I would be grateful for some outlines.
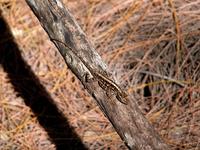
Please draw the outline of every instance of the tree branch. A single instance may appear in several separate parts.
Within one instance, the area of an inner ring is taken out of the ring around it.
[[[164,143],[143,115],[134,101],[135,100],[128,97],[128,105],[124,105],[123,103],[119,102],[115,96],[110,97],[104,89],[99,84],[99,79],[96,79],[97,77],[91,72],[104,72],[106,75],[106,79],[108,76],[112,82],[115,83],[107,69],[106,65],[101,58],[89,41],[84,33],[74,18],[64,6],[60,0],[26,0],[27,3],[33,11],[39,20],[41,24],[51,39],[55,39],[57,40],[52,40],[65,60],[68,66],[72,71],[80,80],[89,93],[91,94],[103,112],[107,117],[113,125],[116,130],[122,139],[127,145],[130,149],[147,150],[167,150],[168,146]],[[89,77],[95,79],[93,82],[87,82],[84,77],[89,73]]]

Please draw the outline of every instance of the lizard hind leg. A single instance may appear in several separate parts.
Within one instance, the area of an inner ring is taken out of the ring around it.
[[[112,89],[108,89],[106,92],[106,95],[110,98],[112,98],[115,94],[113,90]]]
[[[108,98],[109,99],[110,99],[112,104],[114,104],[115,103],[113,97],[114,99],[115,93],[110,87],[108,90],[107,88],[106,94]]]

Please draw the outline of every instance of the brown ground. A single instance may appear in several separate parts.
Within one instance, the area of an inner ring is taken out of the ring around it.
[[[114,76],[138,102],[142,111],[167,143],[177,150],[182,149],[187,149],[196,150],[200,149],[200,51],[200,0],[68,0],[64,0],[65,4],[75,16],[86,33],[93,43],[99,53],[107,63]],[[7,150],[13,149],[34,150],[52,150],[64,146],[73,149],[83,149],[86,147],[90,149],[108,149],[117,150],[126,148],[108,121],[77,79],[70,71],[55,47],[49,40],[46,34],[24,0],[0,0],[0,94],[0,149]],[[9,27],[6,28],[7,23]]]

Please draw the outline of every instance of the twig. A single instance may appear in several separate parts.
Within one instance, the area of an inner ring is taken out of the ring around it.
[[[176,58],[177,64],[176,62],[178,73],[179,75],[180,68],[179,70],[179,65],[181,57],[181,42],[182,44],[181,39],[181,33],[180,26],[180,22],[177,15],[176,10],[174,5],[173,0],[168,0],[169,6],[171,7],[172,11],[172,17],[174,21],[175,25],[175,30],[177,38],[176,50],[177,50]]]
[[[156,73],[151,72],[147,71],[137,71],[140,73],[146,74],[154,76],[165,79],[166,80],[168,80],[177,84],[183,87],[187,86],[186,85],[180,81],[177,80],[167,76],[158,74]]]

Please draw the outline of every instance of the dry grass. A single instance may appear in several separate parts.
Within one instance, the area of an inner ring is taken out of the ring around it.
[[[75,16],[84,30],[92,41],[97,50],[108,64],[110,69],[115,77],[137,101],[143,112],[166,142],[171,145],[173,149],[191,149],[196,150],[200,149],[200,49],[200,2],[196,0],[116,0],[66,0],[65,4]],[[85,144],[90,149],[126,149],[123,143],[110,124],[88,94],[84,90],[82,86],[66,66],[59,53],[49,40],[46,34],[29,8],[26,4],[24,0],[0,0],[0,7],[3,16],[9,25],[17,43],[20,47],[22,56],[51,96],[59,108],[64,114],[68,120]],[[6,71],[0,66],[0,149],[28,149],[32,150],[41,149],[55,149],[54,145],[49,139],[46,132],[40,125],[36,117],[29,107],[25,104],[23,98],[14,90]],[[1,40],[0,44],[6,41]]]

